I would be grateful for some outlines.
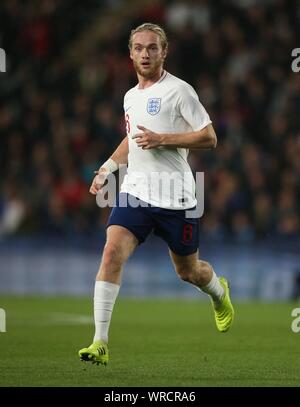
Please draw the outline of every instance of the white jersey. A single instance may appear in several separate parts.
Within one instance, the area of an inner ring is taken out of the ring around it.
[[[188,209],[194,207],[197,203],[195,195],[195,183],[192,172],[187,160],[189,150],[185,148],[176,148],[161,146],[148,150],[144,150],[136,145],[136,140],[131,137],[143,132],[136,127],[140,125],[156,133],[182,133],[200,130],[207,126],[211,121],[208,114],[202,105],[193,87],[184,81],[165,71],[162,77],[150,87],[140,90],[137,85],[128,91],[124,98],[124,108],[129,147],[128,162],[128,169],[121,188],[121,192],[126,192],[148,203],[159,207],[171,209]]]

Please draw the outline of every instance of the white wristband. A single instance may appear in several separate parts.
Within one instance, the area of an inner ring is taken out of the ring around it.
[[[114,172],[118,170],[119,166],[118,165],[113,159],[109,158],[105,163],[101,165],[100,169],[103,168],[105,168],[109,174]]]

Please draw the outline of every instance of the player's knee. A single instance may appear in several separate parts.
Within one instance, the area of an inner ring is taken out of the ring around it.
[[[120,266],[122,263],[122,259],[121,252],[120,248],[116,245],[112,243],[107,243],[104,248],[102,259],[102,265],[105,266],[110,266],[115,265]]]

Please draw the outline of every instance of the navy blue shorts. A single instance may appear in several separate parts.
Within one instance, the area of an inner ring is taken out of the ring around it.
[[[136,237],[140,244],[144,242],[149,234],[153,231],[155,235],[160,236],[168,245],[171,250],[176,254],[184,256],[194,253],[198,250],[199,236],[199,225],[198,218],[185,218],[185,210],[176,210],[166,209],[150,205],[139,199],[131,196],[129,197],[134,199],[145,206],[133,207],[129,205],[124,206],[120,206],[120,196],[123,202],[128,199],[128,194],[122,192],[117,199],[116,205],[112,210],[108,220],[107,227],[111,225],[120,225],[132,232]]]

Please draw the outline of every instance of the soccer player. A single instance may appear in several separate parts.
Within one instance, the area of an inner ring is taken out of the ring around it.
[[[142,243],[152,231],[166,241],[175,270],[182,280],[192,284],[210,296],[213,307],[217,329],[225,333],[233,323],[234,311],[230,300],[227,280],[223,277],[218,278],[209,262],[198,259],[198,218],[186,217],[186,211],[196,207],[195,184],[187,158],[189,149],[202,149],[215,148],[217,143],[216,135],[208,114],[200,102],[196,93],[189,84],[164,70],[164,63],[168,49],[168,42],[164,30],[158,25],[146,23],[131,31],[129,42],[130,56],[137,74],[138,84],[127,92],[124,98],[124,110],[127,135],[109,159],[101,166],[90,187],[90,193],[96,195],[101,190],[108,175],[118,169],[120,164],[128,164],[127,174],[124,179],[116,206],[112,209],[107,226],[107,238],[100,267],[96,279],[94,293],[94,310],[95,332],[93,342],[90,346],[79,351],[79,356],[82,360],[105,365],[109,362],[108,334],[113,308],[120,288],[123,265],[138,245]],[[173,177],[173,187],[160,189],[157,180],[158,176]]]

